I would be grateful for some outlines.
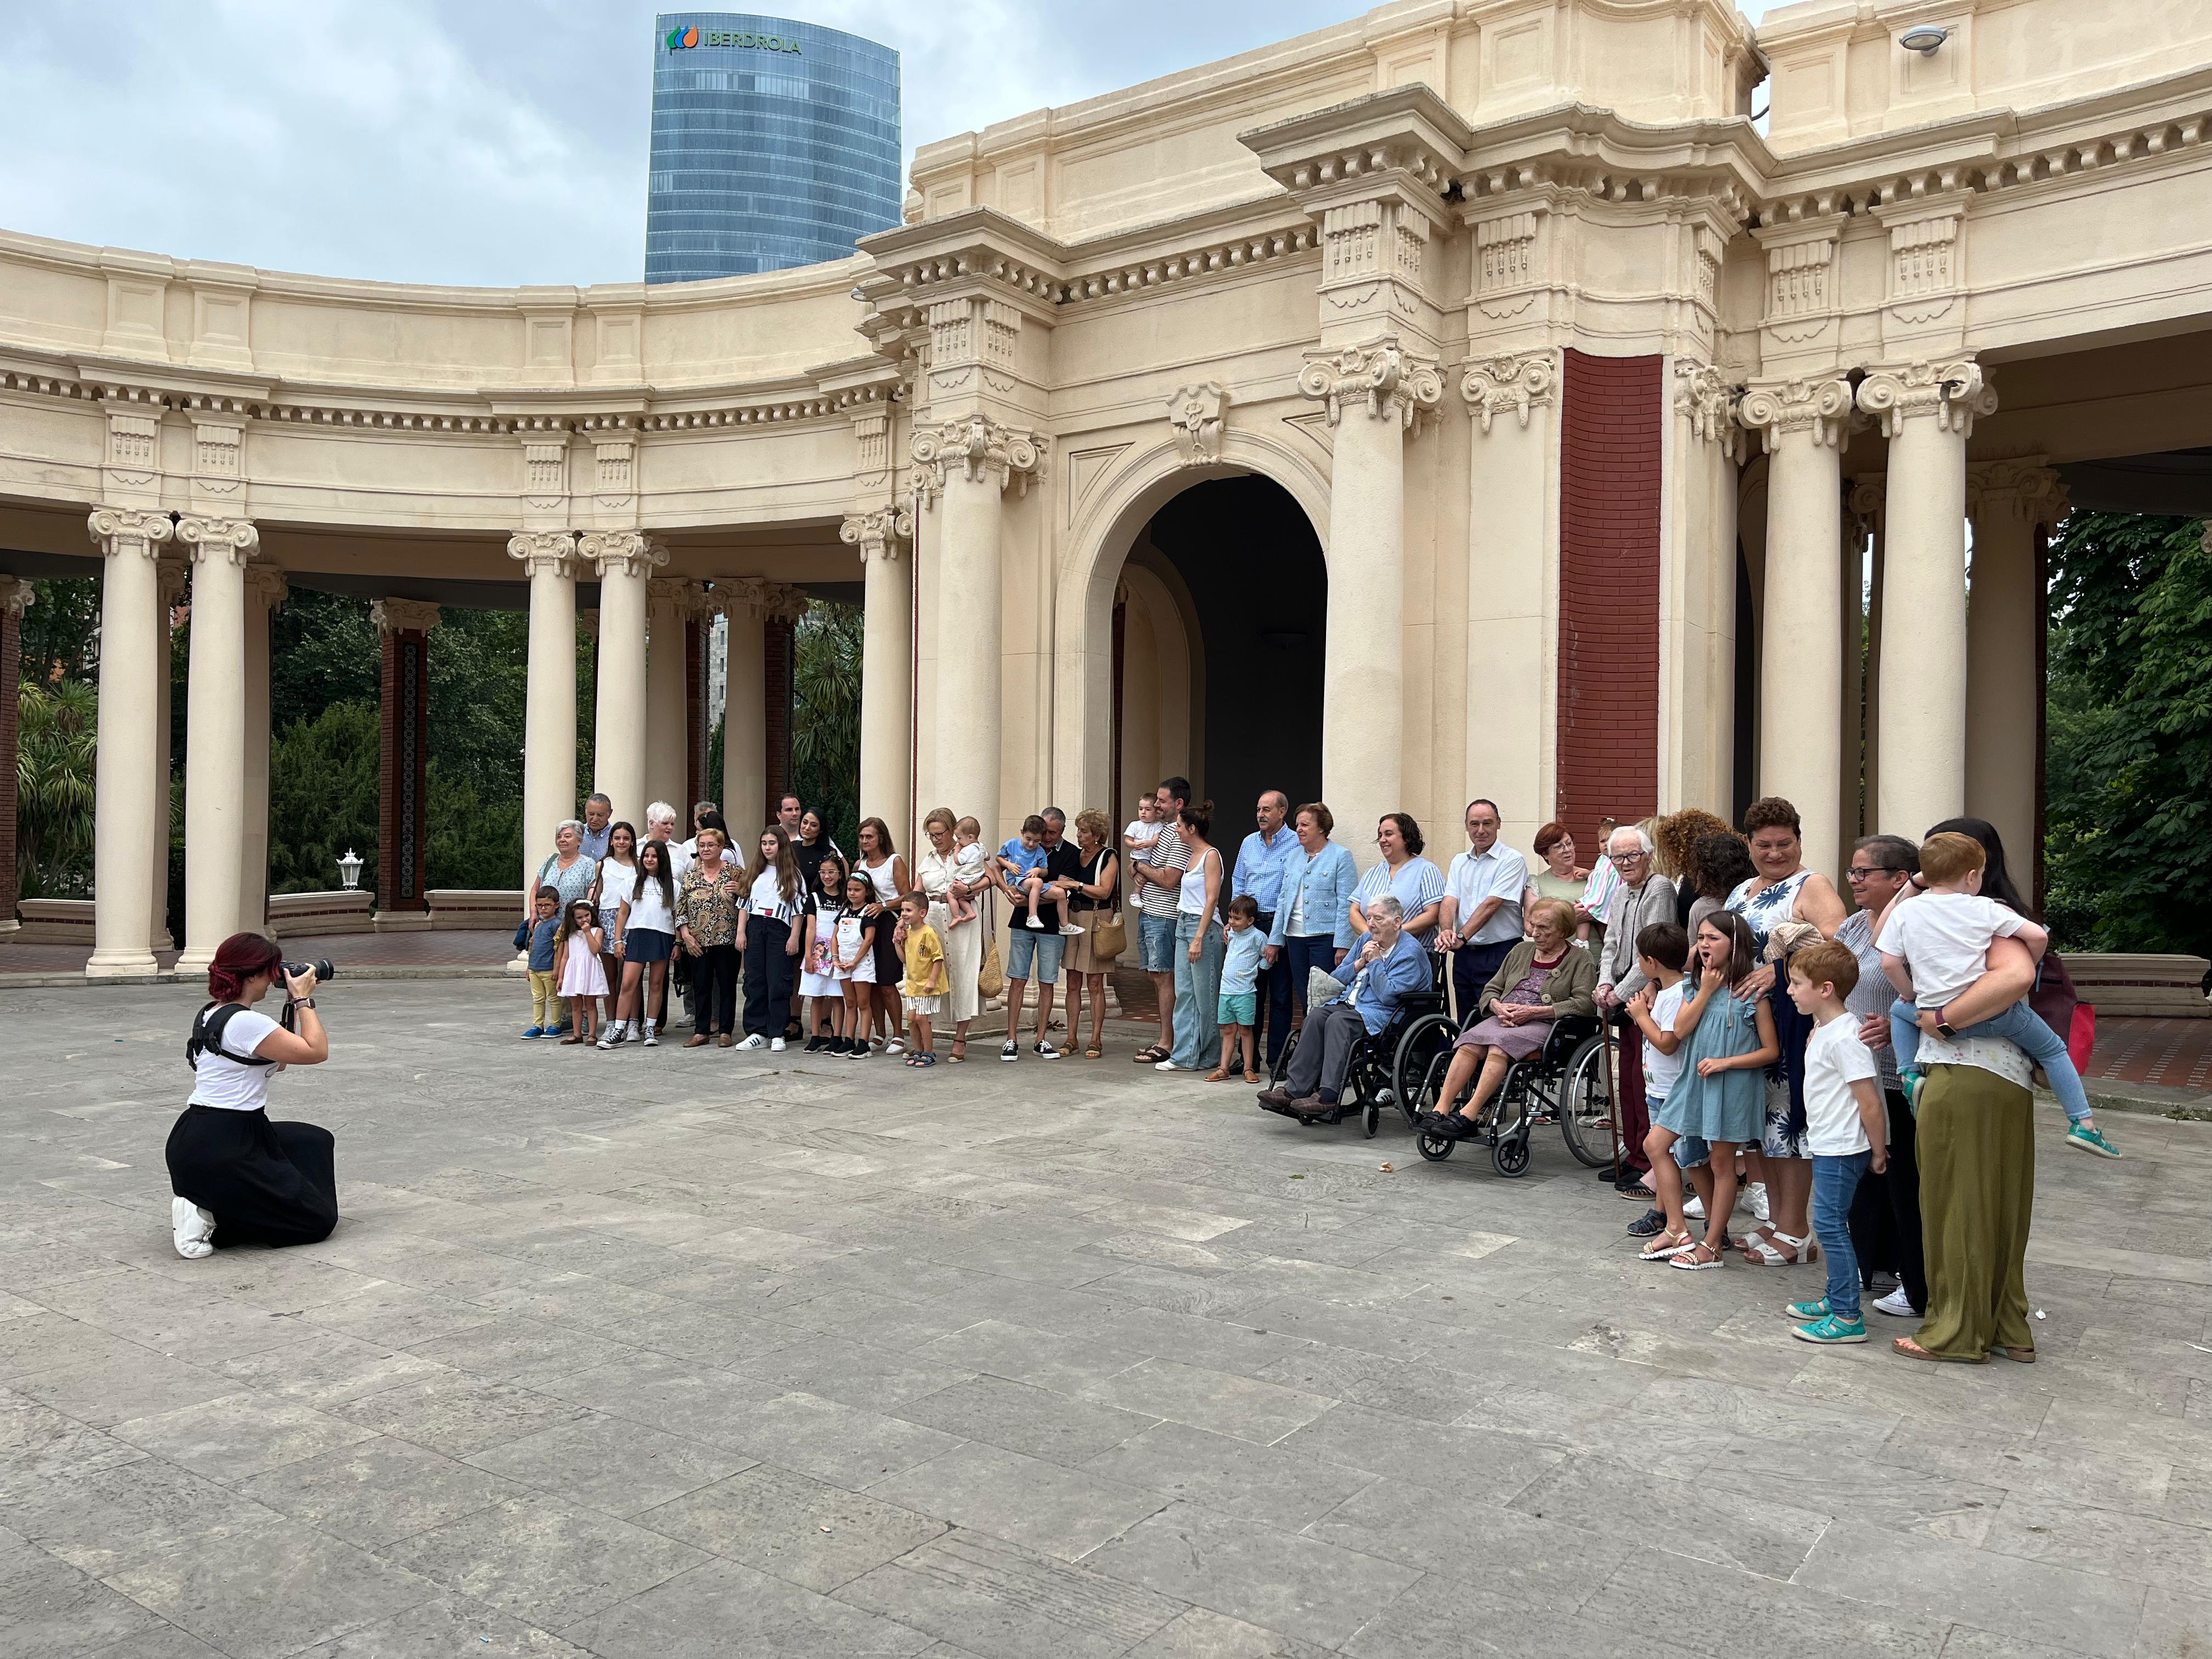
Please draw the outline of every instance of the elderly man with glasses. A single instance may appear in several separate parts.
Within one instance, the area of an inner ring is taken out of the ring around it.
[[[1638,963],[1636,939],[1645,926],[1675,919],[1676,896],[1673,883],[1654,868],[1654,843],[1644,830],[1632,826],[1614,830],[1603,849],[1620,882],[1612,896],[1610,924],[1605,931],[1595,998],[1602,1015],[1612,1024],[1615,1014],[1646,982]],[[1624,1144],[1616,1188],[1624,1197],[1651,1202],[1656,1194],[1646,1182],[1650,1168],[1643,1146],[1650,1128],[1641,1062],[1642,1044],[1631,1028],[1619,1045],[1616,1078],[1620,1127]],[[1663,1227],[1663,1212],[1652,1208],[1630,1231],[1650,1227],[1654,1215]],[[1601,1178],[1614,1179],[1610,1167],[1599,1170]]]
[[[1856,909],[1837,929],[1836,942],[1850,949],[1860,964],[1860,983],[1844,1000],[1847,1012],[1860,1018],[1860,1036],[1875,1054],[1887,1111],[1890,1139],[1886,1170],[1863,1177],[1850,1213],[1850,1231],[1863,1273],[1881,1267],[1897,1273],[1897,1289],[1872,1304],[1879,1312],[1899,1317],[1916,1317],[1927,1308],[1928,1297],[1913,1122],[1889,1044],[1887,1015],[1892,988],[1881,973],[1875,929],[1885,909],[1909,885],[1918,867],[1917,847],[1901,836],[1878,834],[1856,842],[1846,878]]]

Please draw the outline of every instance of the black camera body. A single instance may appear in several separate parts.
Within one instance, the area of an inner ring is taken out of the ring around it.
[[[336,975],[334,966],[329,959],[319,959],[311,963],[302,963],[286,962],[283,963],[283,971],[289,975],[300,975],[313,970],[319,983],[328,982],[335,979]]]

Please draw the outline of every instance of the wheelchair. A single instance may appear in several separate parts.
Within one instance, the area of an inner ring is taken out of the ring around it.
[[[1414,1091],[1437,1057],[1448,1060],[1449,1046],[1457,1029],[1446,1012],[1449,957],[1435,952],[1431,991],[1407,998],[1381,1034],[1364,1034],[1352,1044],[1334,1118],[1297,1119],[1303,1123],[1337,1121],[1358,1112],[1367,1139],[1378,1134],[1383,1110],[1395,1106],[1411,1128],[1418,1128]],[[1303,1028],[1291,1033],[1279,1060],[1271,1068],[1272,1081],[1280,1086],[1287,1078],[1291,1062],[1303,1033]]]
[[[1537,1056],[1512,1062],[1492,1105],[1490,1122],[1474,1139],[1487,1142],[1497,1172],[1511,1178],[1525,1175],[1532,1164],[1531,1138],[1538,1124],[1556,1120],[1571,1153],[1587,1168],[1602,1167],[1615,1157],[1615,1139],[1602,1024],[1592,1016],[1566,1015],[1553,1021]],[[1451,1109],[1440,1100],[1456,1030],[1437,1051],[1424,1039],[1419,1046],[1431,1054],[1425,1071],[1403,1102],[1410,1120],[1426,1111]],[[1437,1163],[1450,1157],[1459,1140],[1425,1130],[1415,1121],[1418,1147],[1423,1158]],[[1407,1042],[1423,1034],[1408,1029]]]

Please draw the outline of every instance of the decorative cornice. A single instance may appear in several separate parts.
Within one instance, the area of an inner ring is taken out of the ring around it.
[[[542,573],[572,575],[577,552],[577,538],[573,532],[523,532],[512,536],[507,546],[509,556],[523,563],[532,577]]]
[[[1737,418],[1746,428],[1761,433],[1764,451],[1771,454],[1787,434],[1804,432],[1816,446],[1840,447],[1852,410],[1852,393],[1849,382],[1838,378],[1816,378],[1753,384],[1747,388],[1737,406]]]
[[[1881,366],[1869,369],[1857,389],[1857,408],[1880,420],[1885,438],[1894,438],[1905,420],[1934,415],[1941,429],[1970,436],[1974,418],[1994,413],[1998,402],[1995,391],[1985,386],[1980,367],[1969,357]]]
[[[1002,490],[1012,483],[1024,495],[1031,478],[1043,477],[1046,440],[1038,434],[1004,428],[978,414],[917,428],[911,437],[910,453],[917,469],[916,488],[925,502],[933,501],[945,485],[949,468],[957,467],[969,482],[995,482]]]
[[[670,557],[666,548],[636,531],[585,532],[577,542],[580,558],[591,563],[602,579],[617,573],[634,578],[648,576],[652,569],[665,564]]]
[[[914,526],[912,511],[904,506],[882,507],[846,515],[840,527],[840,539],[847,544],[857,547],[864,563],[870,559],[896,561],[911,544]]]
[[[2070,512],[2067,487],[2061,475],[2049,465],[2043,456],[1970,463],[1966,470],[1966,503],[1970,515],[1989,510],[2009,512],[2037,525],[2055,526]]]
[[[1434,410],[1442,399],[1441,368],[1435,360],[1407,354],[1395,335],[1387,335],[1376,343],[1310,355],[1297,378],[1302,394],[1323,402],[1330,426],[1338,424],[1346,404],[1364,403],[1370,416],[1411,426],[1418,412]]]
[[[251,520],[189,514],[179,517],[175,532],[177,539],[191,549],[191,557],[198,563],[223,559],[241,567],[250,563],[258,548],[258,529]]]
[[[372,621],[380,634],[417,632],[426,633],[438,626],[441,617],[441,607],[437,604],[398,598],[385,598],[373,602],[371,609]]]
[[[1524,429],[1529,423],[1533,409],[1551,404],[1559,386],[1559,367],[1557,354],[1550,349],[1473,359],[1465,367],[1459,381],[1459,391],[1484,434],[1488,435],[1497,416],[1510,411]]]
[[[167,513],[115,507],[95,508],[88,518],[88,532],[107,557],[134,552],[150,560],[157,558],[160,544],[169,541],[174,532],[175,524]]]
[[[1217,382],[1210,380],[1182,386],[1167,400],[1165,410],[1183,465],[1194,465],[1218,459],[1224,418],[1230,394]]]
[[[1676,358],[1673,366],[1677,382],[1674,410],[1688,421],[1692,437],[1702,441],[1717,441],[1732,459],[1738,455],[1743,433],[1735,418],[1735,404],[1740,395],[1719,368],[1689,358]]]

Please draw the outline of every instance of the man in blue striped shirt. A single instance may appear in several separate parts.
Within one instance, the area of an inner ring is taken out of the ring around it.
[[[1299,850],[1296,835],[1285,825],[1290,805],[1284,792],[1268,789],[1259,797],[1255,814],[1257,829],[1243,839],[1232,872],[1229,897],[1251,896],[1261,912],[1255,926],[1263,939],[1273,926],[1287,858]],[[1290,974],[1264,966],[1257,977],[1257,1005],[1262,1014],[1262,1030],[1255,1033],[1255,1053],[1264,1033],[1287,1030],[1293,1009]]]

